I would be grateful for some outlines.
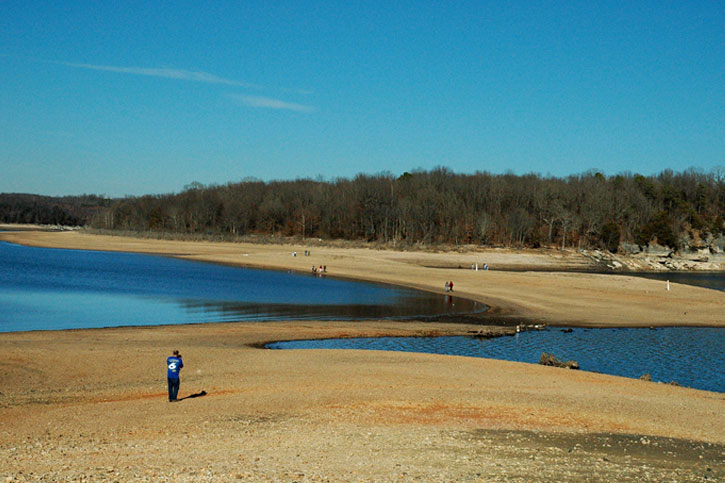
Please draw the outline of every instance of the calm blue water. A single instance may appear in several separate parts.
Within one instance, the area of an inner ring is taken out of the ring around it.
[[[514,336],[486,340],[466,337],[404,338],[358,338],[278,342],[267,346],[274,349],[363,349],[433,353],[499,359],[537,364],[542,352],[552,353],[562,360],[577,360],[583,370],[636,378],[648,372],[654,381],[665,382],[675,381],[684,386],[725,393],[725,328],[672,327],[655,329],[625,328],[601,329],[573,328],[571,333],[562,332],[563,328],[550,328],[544,331],[523,332]],[[629,274],[721,290],[725,289],[725,272],[678,272]]]
[[[725,393],[725,328],[702,328],[674,327],[651,330],[635,328],[619,329],[597,329],[575,328],[569,333],[563,332],[563,328],[552,328],[542,331],[523,332],[514,336],[491,339],[480,339],[460,336],[424,338],[417,337],[357,338],[279,342],[266,346],[273,349],[360,349],[415,352],[479,357],[531,363],[538,363],[542,352],[552,353],[562,360],[576,360],[583,370],[635,378],[649,372],[653,381],[664,382],[675,381],[683,386]]]
[[[444,296],[389,286],[316,277],[310,275],[229,267],[140,254],[35,248],[0,242],[0,332],[138,325],[153,325],[208,322],[293,319],[352,320],[464,313],[484,310],[484,305],[460,299],[448,304]]]

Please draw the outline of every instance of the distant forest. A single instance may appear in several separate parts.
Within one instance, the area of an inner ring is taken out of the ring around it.
[[[608,176],[593,172],[561,178],[479,172],[475,174],[457,174],[444,167],[427,171],[416,171],[398,176],[386,173],[329,181],[305,179],[265,182],[253,179],[222,185],[191,184],[178,194],[154,195],[108,200],[99,197],[55,198],[57,203],[34,203],[33,198],[8,204],[4,195],[0,195],[0,214],[4,221],[73,224],[72,220],[100,229],[126,231],[195,234],[233,239],[248,234],[354,240],[400,245],[471,244],[494,246],[603,248],[615,252],[623,241],[643,246],[653,242],[680,249],[694,239],[725,234],[725,168],[706,173],[692,169],[677,173],[668,170],[654,176],[627,174]],[[66,213],[66,223],[42,217],[49,207],[54,214]]]
[[[96,214],[110,207],[113,202],[100,196],[93,195],[53,197],[30,194],[0,193],[0,222],[7,223],[51,225],[64,226],[80,226],[87,225]]]

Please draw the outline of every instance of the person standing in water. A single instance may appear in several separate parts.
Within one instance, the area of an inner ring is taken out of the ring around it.
[[[169,402],[176,402],[180,385],[179,373],[183,366],[183,360],[178,350],[174,350],[173,355],[167,358],[167,374],[169,397]]]

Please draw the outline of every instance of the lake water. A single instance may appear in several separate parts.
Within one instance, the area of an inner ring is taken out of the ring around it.
[[[466,337],[437,337],[355,338],[281,342],[268,345],[271,349],[360,349],[417,352],[489,358],[537,364],[542,352],[549,352],[563,360],[576,360],[584,370],[634,378],[649,373],[653,381],[664,382],[674,381],[683,386],[725,393],[725,328],[668,327],[652,330],[644,328],[620,328],[604,329],[572,328],[571,332],[563,332],[564,328],[550,328],[546,330],[520,333],[513,337],[482,339]],[[666,272],[628,274],[695,285],[716,290],[725,290],[725,272]]]
[[[233,321],[296,320],[355,320],[439,315],[480,311],[486,309],[484,305],[462,299],[382,285],[353,282],[302,274],[236,268],[148,255],[25,247],[0,241],[0,332]],[[725,392],[725,329],[679,327],[655,329],[578,329],[565,333],[556,328],[489,340],[461,337],[354,339],[289,342],[270,345],[275,348],[354,348],[424,352],[494,358],[536,363],[542,352],[551,352],[561,359],[577,359],[582,369],[630,377],[649,373],[655,381],[674,381],[689,387]],[[719,290],[725,286],[725,274],[693,273],[669,274],[670,280],[707,286]]]
[[[235,321],[296,320],[353,320],[423,316],[484,311],[485,305],[458,298],[447,301],[445,296],[390,286],[341,280],[304,274],[236,268],[155,256],[125,253],[35,248],[0,242],[0,332],[39,330]]]
[[[644,328],[606,329],[572,328],[571,332],[564,332],[564,328],[550,328],[546,330],[522,332],[514,336],[485,339],[459,336],[426,338],[416,337],[354,338],[279,342],[266,346],[272,349],[359,349],[414,352],[468,356],[534,363],[538,363],[542,352],[552,353],[561,360],[576,360],[583,370],[636,378],[648,373],[653,381],[664,382],[674,381],[683,386],[725,393],[725,328],[709,328],[670,327],[651,330]]]

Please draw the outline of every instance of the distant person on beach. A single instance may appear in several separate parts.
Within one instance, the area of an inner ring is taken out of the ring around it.
[[[450,288],[449,283],[447,280],[445,283],[445,291],[448,292],[449,292]]]
[[[449,291],[452,292],[453,290],[453,281],[450,281],[448,284]]]
[[[169,402],[176,402],[180,385],[179,373],[183,366],[182,358],[178,350],[174,350],[173,355],[167,358],[167,374],[169,397]]]

